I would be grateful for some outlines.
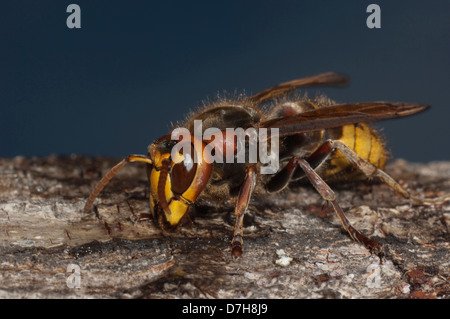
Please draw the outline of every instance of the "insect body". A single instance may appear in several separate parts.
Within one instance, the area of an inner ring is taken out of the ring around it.
[[[419,104],[378,102],[338,104],[324,97],[312,99],[289,94],[295,89],[314,86],[341,86],[348,82],[347,77],[333,73],[326,73],[283,83],[263,91],[255,95],[234,100],[225,100],[209,106],[189,117],[181,126],[190,133],[190,139],[173,138],[174,131],[158,139],[148,147],[148,155],[130,155],[115,166],[102,178],[87,200],[84,211],[89,211],[99,193],[114,175],[128,162],[146,162],[150,189],[150,206],[154,219],[162,229],[174,229],[188,217],[193,205],[203,199],[219,201],[235,198],[235,212],[236,219],[231,244],[231,251],[234,256],[240,256],[243,251],[243,219],[252,195],[279,192],[295,180],[308,179],[324,200],[331,204],[344,228],[352,238],[379,254],[381,250],[379,244],[363,235],[350,224],[336,200],[335,194],[324,180],[363,177],[378,178],[405,197],[420,201],[412,196],[393,179],[383,171],[386,160],[386,152],[380,137],[367,123],[380,120],[405,116],[425,110],[428,106]],[[278,144],[277,159],[280,167],[270,174],[261,174],[266,163],[252,161],[247,157],[241,162],[213,161],[218,154],[234,160],[242,149],[249,151],[252,146],[249,140],[240,141],[235,137],[226,134],[230,128],[275,130],[275,135],[266,137],[262,149]],[[200,139],[196,133],[196,125],[201,122]],[[214,129],[217,135],[206,134]],[[181,150],[174,148],[181,145],[185,146]]]

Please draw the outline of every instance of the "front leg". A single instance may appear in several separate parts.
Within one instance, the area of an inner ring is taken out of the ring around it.
[[[246,173],[244,181],[240,189],[237,199],[234,213],[236,217],[231,245],[231,254],[236,257],[241,256],[243,252],[243,223],[244,215],[247,209],[253,191],[256,183],[256,169],[253,165],[246,168]]]

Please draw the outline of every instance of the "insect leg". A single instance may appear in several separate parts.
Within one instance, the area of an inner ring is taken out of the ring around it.
[[[246,175],[243,183],[240,189],[236,204],[234,214],[235,212],[236,219],[234,227],[233,236],[231,243],[231,252],[233,256],[238,257],[242,255],[243,251],[243,223],[244,215],[247,209],[250,199],[252,193],[256,183],[256,170],[254,166],[249,166],[246,171]]]
[[[85,204],[83,211],[85,213],[89,212],[93,205],[94,201],[99,194],[112,178],[117,174],[120,169],[130,162],[136,162],[138,161],[147,163],[151,165],[153,164],[152,160],[148,156],[142,155],[130,155],[124,159],[114,166],[98,183],[95,188],[91,193],[88,199]]]
[[[304,172],[296,169],[298,165],[297,161],[298,157],[292,157],[288,163],[278,172],[272,177],[266,185],[267,191],[272,192],[276,192],[280,191],[286,187],[291,181],[300,179],[305,176]],[[306,159],[312,168],[315,169],[321,165],[332,153],[333,149],[331,148],[324,149],[323,144],[319,149],[314,152],[310,157]]]
[[[280,191],[286,187],[292,179],[292,177],[294,173],[297,166],[296,157],[292,157],[288,164],[284,167],[272,177],[266,185],[265,188],[266,186],[267,191],[271,192],[276,192]]]
[[[352,164],[356,166],[369,178],[377,177],[378,178],[404,197],[413,201],[417,204],[437,204],[446,201],[441,199],[433,200],[421,199],[413,195],[405,189],[397,182],[390,176],[385,172],[366,160],[362,158],[353,150],[341,141],[337,140],[327,140],[319,149],[319,152],[321,148],[323,152],[331,154],[337,148]]]
[[[335,194],[329,186],[325,182],[310,165],[307,161],[299,158],[295,158],[296,163],[301,167],[304,172],[305,172],[306,176],[322,198],[331,203],[344,229],[348,232],[352,239],[361,243],[370,250],[378,255],[382,254],[381,253],[381,245],[377,242],[363,235],[357,230],[352,226],[344,214],[337,202]]]

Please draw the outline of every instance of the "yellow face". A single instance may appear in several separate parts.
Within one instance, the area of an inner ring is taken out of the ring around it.
[[[153,162],[152,168],[149,176],[150,182],[150,206],[155,219],[157,214],[162,213],[166,222],[172,226],[176,226],[180,221],[188,212],[190,207],[195,201],[208,182],[211,171],[211,166],[210,162],[205,161],[201,152],[196,151],[194,144],[189,142],[191,151],[184,154],[181,152],[175,154],[175,158],[171,158],[171,152],[161,152],[156,143],[150,146],[149,152]],[[193,157],[201,159],[196,164],[193,160]],[[200,148],[203,152],[204,144],[202,143]]]

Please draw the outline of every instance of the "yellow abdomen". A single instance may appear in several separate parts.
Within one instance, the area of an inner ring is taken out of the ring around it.
[[[340,133],[333,138],[343,142],[352,149],[363,159],[368,161],[379,168],[383,170],[387,159],[387,154],[382,140],[376,131],[363,122],[355,124],[343,126]],[[324,171],[324,177],[329,178],[334,177],[339,179],[346,178],[354,178],[360,173],[344,156],[338,149],[330,159]]]

